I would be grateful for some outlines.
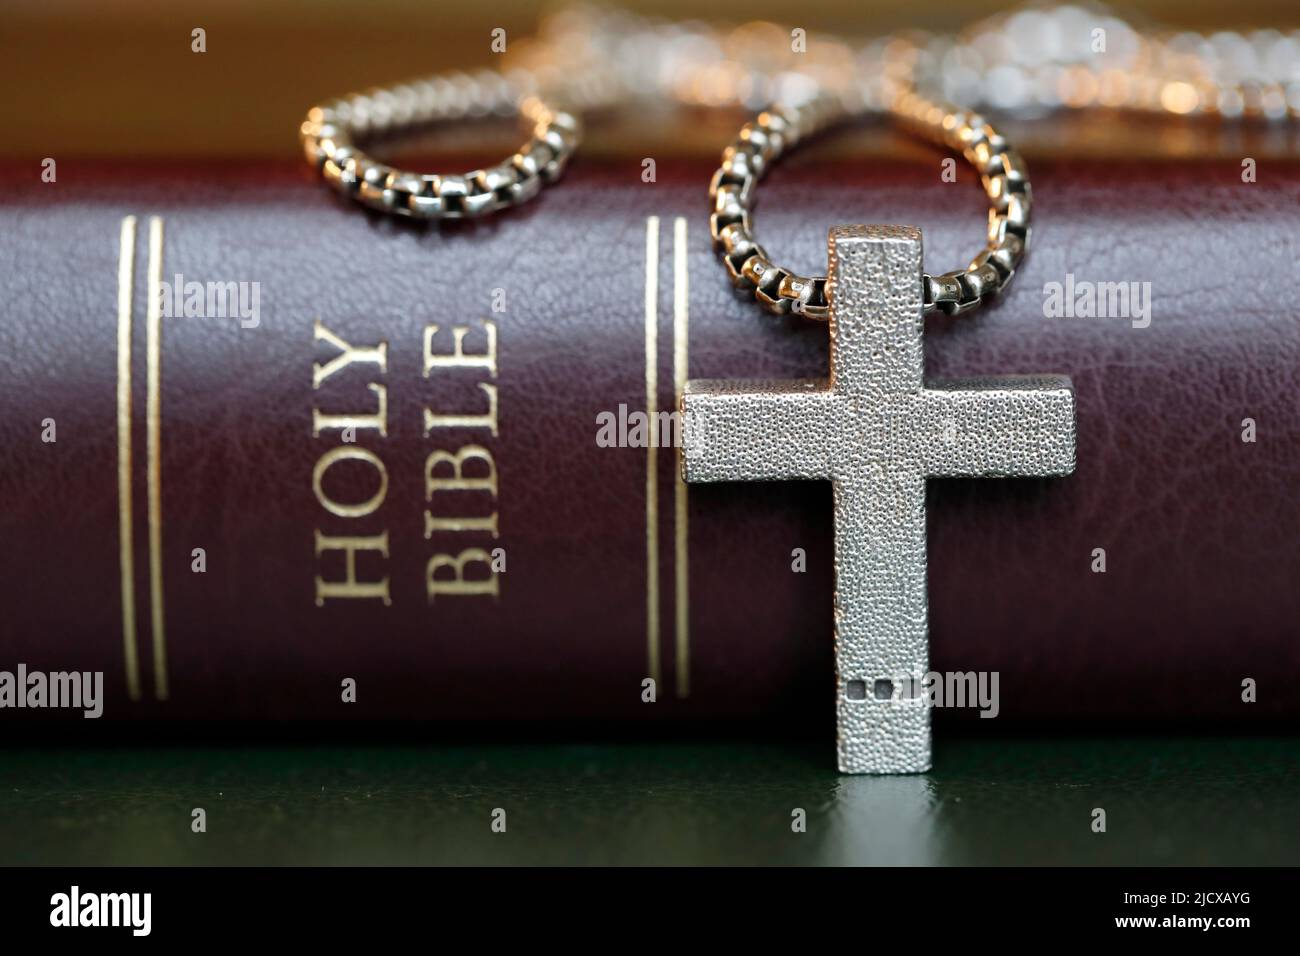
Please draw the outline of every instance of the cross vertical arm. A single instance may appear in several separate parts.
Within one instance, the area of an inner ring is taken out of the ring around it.
[[[930,768],[929,707],[918,691],[928,668],[928,635],[926,579],[925,477],[911,468],[875,469],[868,467],[834,482],[835,538],[835,592],[834,637],[837,680],[838,769],[848,773],[921,772]]]

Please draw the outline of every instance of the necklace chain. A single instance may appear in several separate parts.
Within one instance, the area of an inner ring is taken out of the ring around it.
[[[337,191],[381,212],[422,219],[479,217],[526,201],[559,177],[581,138],[581,115],[616,105],[650,101],[767,111],[741,135],[768,137],[753,159],[767,167],[790,144],[835,121],[872,112],[895,116],[940,144],[960,151],[979,168],[992,204],[989,246],[969,269],[928,280],[926,306],[959,312],[1008,281],[1028,239],[1028,188],[1022,165],[978,115],[946,103],[1031,117],[1055,109],[1098,106],[1135,111],[1279,121],[1300,118],[1300,31],[1199,34],[1139,29],[1101,7],[1067,6],[1029,9],[980,21],[955,35],[904,33],[853,41],[812,34],[795,43],[796,32],[764,22],[724,29],[696,22],[661,22],[621,12],[570,6],[547,18],[536,38],[513,42],[500,70],[441,74],[358,93],[312,108],[299,129],[305,157]],[[380,163],[361,148],[368,139],[433,123],[512,115],[521,117],[530,137],[518,151],[495,166],[454,175],[411,172]],[[743,160],[734,160],[714,189],[716,236],[733,274],[763,290],[777,312],[796,307],[816,315],[823,304],[824,286],[785,271],[773,296],[772,275],[744,275],[740,253],[747,238],[727,220],[752,194],[727,179]],[[970,153],[982,130],[986,131],[983,151]]]

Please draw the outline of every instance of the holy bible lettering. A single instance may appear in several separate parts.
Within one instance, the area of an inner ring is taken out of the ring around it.
[[[383,458],[357,443],[370,431],[380,438],[388,437],[388,386],[371,380],[366,387],[376,398],[373,412],[326,413],[314,405],[312,411],[312,438],[320,438],[324,432],[337,432],[340,444],[320,455],[313,469],[312,486],[318,503],[327,513],[350,522],[363,521],[379,511],[387,496],[389,477]],[[315,579],[315,600],[318,607],[333,599],[380,599],[386,607],[392,604],[388,574],[376,579],[363,579],[358,572],[358,556],[369,552],[378,554],[386,564],[389,554],[389,538],[386,526],[379,534],[325,534],[319,527],[315,531],[315,553],[318,563],[326,553],[342,552],[346,572],[343,578],[328,580],[319,572]],[[388,368],[387,341],[370,346],[355,346],[319,321],[315,323],[315,342],[324,342],[337,352],[328,362],[313,364],[313,392],[319,392],[354,366],[373,375],[387,376]],[[326,477],[332,467],[347,461],[360,462],[374,472],[376,490],[367,500],[342,502],[324,490]]]
[[[465,535],[499,537],[496,503],[498,492],[497,469],[490,447],[473,441],[459,446],[455,452],[434,448],[425,460],[425,494],[424,537],[428,540],[465,540]],[[499,572],[505,552],[472,545],[455,553],[435,553],[426,564],[426,592],[431,603],[437,595],[499,595]],[[425,327],[423,334],[423,375],[427,379],[437,374],[456,374],[460,370],[470,370],[497,379],[497,326],[492,320],[482,320],[485,348],[480,352],[466,351],[465,342],[471,326],[452,326],[450,350],[442,350],[446,336],[435,323]],[[487,410],[481,413],[461,414],[436,413],[426,405],[423,411],[423,433],[426,439],[437,441],[446,428],[484,433],[483,441],[499,438],[497,385],[478,380],[477,387],[486,400]],[[470,501],[481,496],[485,492],[491,500],[491,514],[468,515],[453,508],[442,509],[447,501]]]
[[[375,524],[389,492],[389,470],[381,454],[360,442],[388,439],[388,343],[356,344],[317,320],[313,339],[334,351],[327,361],[313,363],[313,389],[326,402],[335,385],[355,389],[357,373],[364,371],[371,379],[364,386],[373,397],[373,407],[342,412],[312,406],[312,438],[336,438],[338,443],[316,458],[311,485],[317,502],[329,517],[330,528],[315,528],[315,600],[318,607],[332,600],[372,599],[391,606],[389,530],[385,523]],[[434,547],[424,569],[425,590],[430,603],[439,595],[499,595],[498,571],[503,570],[504,551],[482,546],[498,538],[498,470],[491,446],[499,434],[497,386],[479,379],[474,390],[486,400],[484,412],[438,411],[426,404],[422,409],[422,433],[430,447],[423,463],[423,538]],[[427,380],[436,375],[462,375],[467,369],[493,380],[497,377],[497,325],[485,319],[479,329],[460,324],[443,331],[437,323],[424,326],[422,338],[422,376]],[[331,469],[348,463],[370,473],[366,493],[349,495],[329,488]],[[484,339],[481,351],[466,346],[466,339],[477,330]]]

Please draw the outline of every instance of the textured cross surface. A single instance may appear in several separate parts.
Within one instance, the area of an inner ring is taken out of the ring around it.
[[[840,771],[856,773],[921,772],[930,767],[929,705],[921,683],[928,670],[925,485],[928,476],[1046,476],[1070,474],[1075,465],[1075,406],[1071,382],[1063,376],[1026,376],[926,382],[923,375],[922,241],[918,229],[892,226],[842,226],[829,233],[830,379],[795,381],[690,381],[681,398],[684,423],[683,475],[687,482],[804,479],[825,479],[833,482],[838,758]]]

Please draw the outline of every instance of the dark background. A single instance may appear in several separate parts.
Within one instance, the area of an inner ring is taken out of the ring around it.
[[[543,12],[558,5],[518,0],[420,2],[416,0],[112,0],[7,0],[0,12],[0,77],[4,77],[5,135],[0,141],[0,156],[158,156],[297,159],[297,126],[310,105],[351,91],[440,71],[491,66],[490,33],[500,26],[511,40],[532,35]],[[710,7],[686,0],[639,0],[614,5],[669,19],[696,18],[734,25],[757,18],[852,38],[914,27],[946,32],[1017,5],[993,0],[917,0],[905,4],[833,0],[757,0],[738,7]],[[1081,126],[1038,123],[1004,129],[1025,155],[1196,155],[1212,150],[1241,156],[1238,134],[1184,123],[1153,130],[1151,123],[1101,115]],[[735,116],[679,116],[666,118],[624,117],[591,124],[582,155],[645,155],[651,143],[656,156],[716,154],[734,132]],[[1298,19],[1294,0],[1245,0],[1228,4],[1138,0],[1114,6],[1118,16],[1209,33],[1219,29],[1294,28]],[[1249,138],[1252,157],[1295,154],[1294,134]],[[859,143],[845,137],[823,148],[854,152],[879,139],[878,150],[917,150],[902,138],[865,136]],[[189,35],[196,26],[207,31],[207,53],[192,54]],[[508,128],[501,143],[512,149],[517,136]]]

